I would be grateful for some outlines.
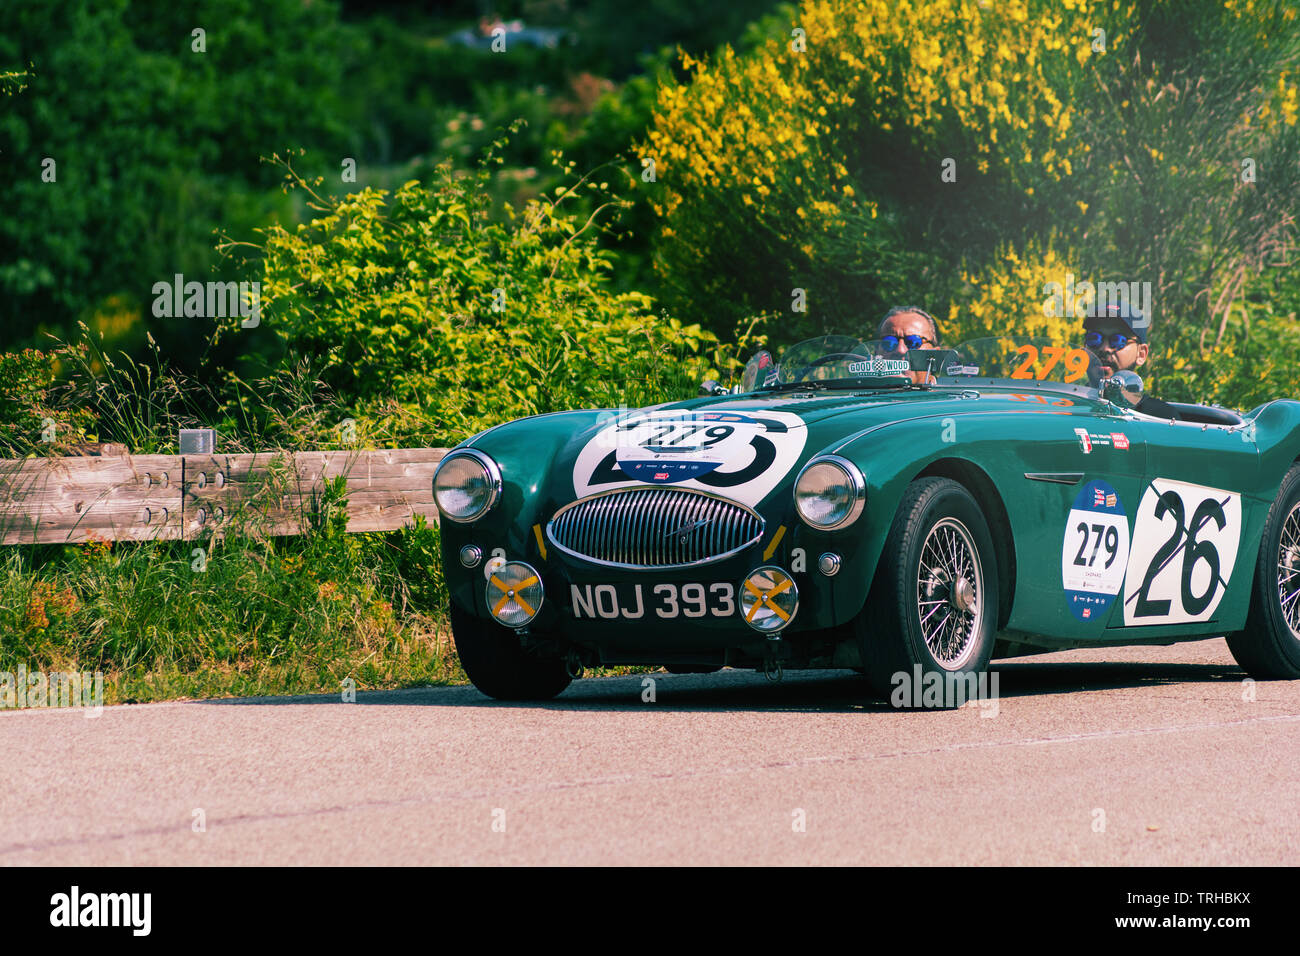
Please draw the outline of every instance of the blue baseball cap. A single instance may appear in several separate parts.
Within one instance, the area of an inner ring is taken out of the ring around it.
[[[1141,311],[1126,302],[1122,301],[1117,303],[1108,303],[1096,310],[1095,314],[1084,319],[1084,330],[1093,330],[1108,320],[1116,320],[1126,326],[1131,334],[1141,343],[1147,343],[1147,328],[1149,324]]]

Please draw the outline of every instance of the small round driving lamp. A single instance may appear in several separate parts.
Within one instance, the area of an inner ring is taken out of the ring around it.
[[[506,627],[517,628],[528,624],[540,610],[543,598],[543,586],[539,575],[536,570],[526,563],[512,561],[504,564],[489,576],[486,586],[485,595],[489,611],[494,619]]]
[[[801,519],[812,528],[828,531],[844,528],[856,521],[863,511],[866,495],[865,479],[859,468],[849,460],[835,455],[824,455],[810,460],[801,471],[794,485],[795,507]]]
[[[754,570],[742,581],[739,596],[740,611],[746,623],[754,629],[764,633],[776,633],[790,624],[798,610],[799,599],[798,588],[792,576],[781,568],[774,566],[763,566]]]
[[[433,488],[435,500],[441,514],[449,520],[458,523],[472,523],[485,515],[499,500],[502,484],[500,471],[494,460],[472,448],[451,453],[441,461],[433,479]]]

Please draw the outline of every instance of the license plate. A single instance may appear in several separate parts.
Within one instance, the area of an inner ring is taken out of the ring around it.
[[[651,619],[729,617],[736,613],[735,586],[729,582],[641,585],[585,585],[571,584],[571,603],[575,619]]]

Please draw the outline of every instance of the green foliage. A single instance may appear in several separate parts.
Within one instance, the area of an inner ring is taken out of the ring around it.
[[[431,186],[411,180],[393,192],[371,189],[327,199],[299,178],[321,214],[293,231],[276,226],[266,230],[259,251],[263,265],[261,339],[273,338],[280,346],[261,355],[273,367],[289,352],[317,362],[322,382],[372,422],[387,420],[396,410],[419,417],[424,441],[452,444],[498,421],[560,409],[650,403],[688,395],[709,370],[717,338],[699,328],[655,313],[648,295],[610,290],[611,256],[596,243],[602,217],[616,214],[622,204],[599,171],[495,218],[486,196],[487,168],[461,175],[444,163]],[[595,205],[589,216],[574,215],[568,202],[581,195]],[[260,340],[232,324],[231,334],[246,336],[251,350]]]
[[[410,568],[400,546],[407,533],[350,535],[345,549],[327,535],[315,534],[296,539],[270,539],[234,533],[223,541],[90,544],[0,550],[0,670],[105,671],[106,701],[237,694],[339,692],[344,678],[351,677],[359,688],[423,685],[462,680],[445,622],[414,605],[404,574],[417,579],[421,606],[444,599],[426,572]],[[436,552],[437,531],[422,528],[421,558]],[[192,550],[200,545],[207,549],[205,571],[196,571]]]
[[[56,367],[61,360],[75,357],[70,349],[61,349],[52,353],[27,349],[20,352],[0,353],[0,457],[17,458],[33,454],[50,454],[87,437],[87,429],[93,427],[93,416],[88,409],[62,406],[56,394],[61,390],[56,384]]]
[[[212,232],[219,225],[242,231],[267,220],[280,203],[267,189],[273,182],[258,157],[306,140],[325,146],[340,141],[332,60],[338,31],[329,3],[303,4],[297,0],[208,0],[196,5],[142,5],[115,0],[18,0],[0,5],[0,66],[29,64],[26,90],[6,101],[0,116],[0,173],[5,183],[5,215],[0,218],[0,342],[24,342],[41,327],[69,333],[76,318],[88,318],[108,297],[121,293],[137,321],[148,314],[152,283],[178,272],[203,277],[213,263]],[[186,360],[195,320],[152,322],[154,335],[169,353]],[[192,51],[191,29],[206,29],[206,52]],[[55,161],[53,183],[42,179],[45,158]]]

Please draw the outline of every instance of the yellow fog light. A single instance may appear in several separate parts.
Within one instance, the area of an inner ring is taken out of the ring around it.
[[[746,623],[760,631],[769,633],[779,631],[792,621],[798,609],[798,591],[794,579],[782,569],[772,566],[764,566],[753,570],[742,583],[740,595],[740,607]]]
[[[507,562],[489,576],[486,587],[486,598],[488,607],[493,618],[503,625],[514,628],[520,627],[531,621],[537,614],[543,599],[543,586],[538,572],[524,562]]]

